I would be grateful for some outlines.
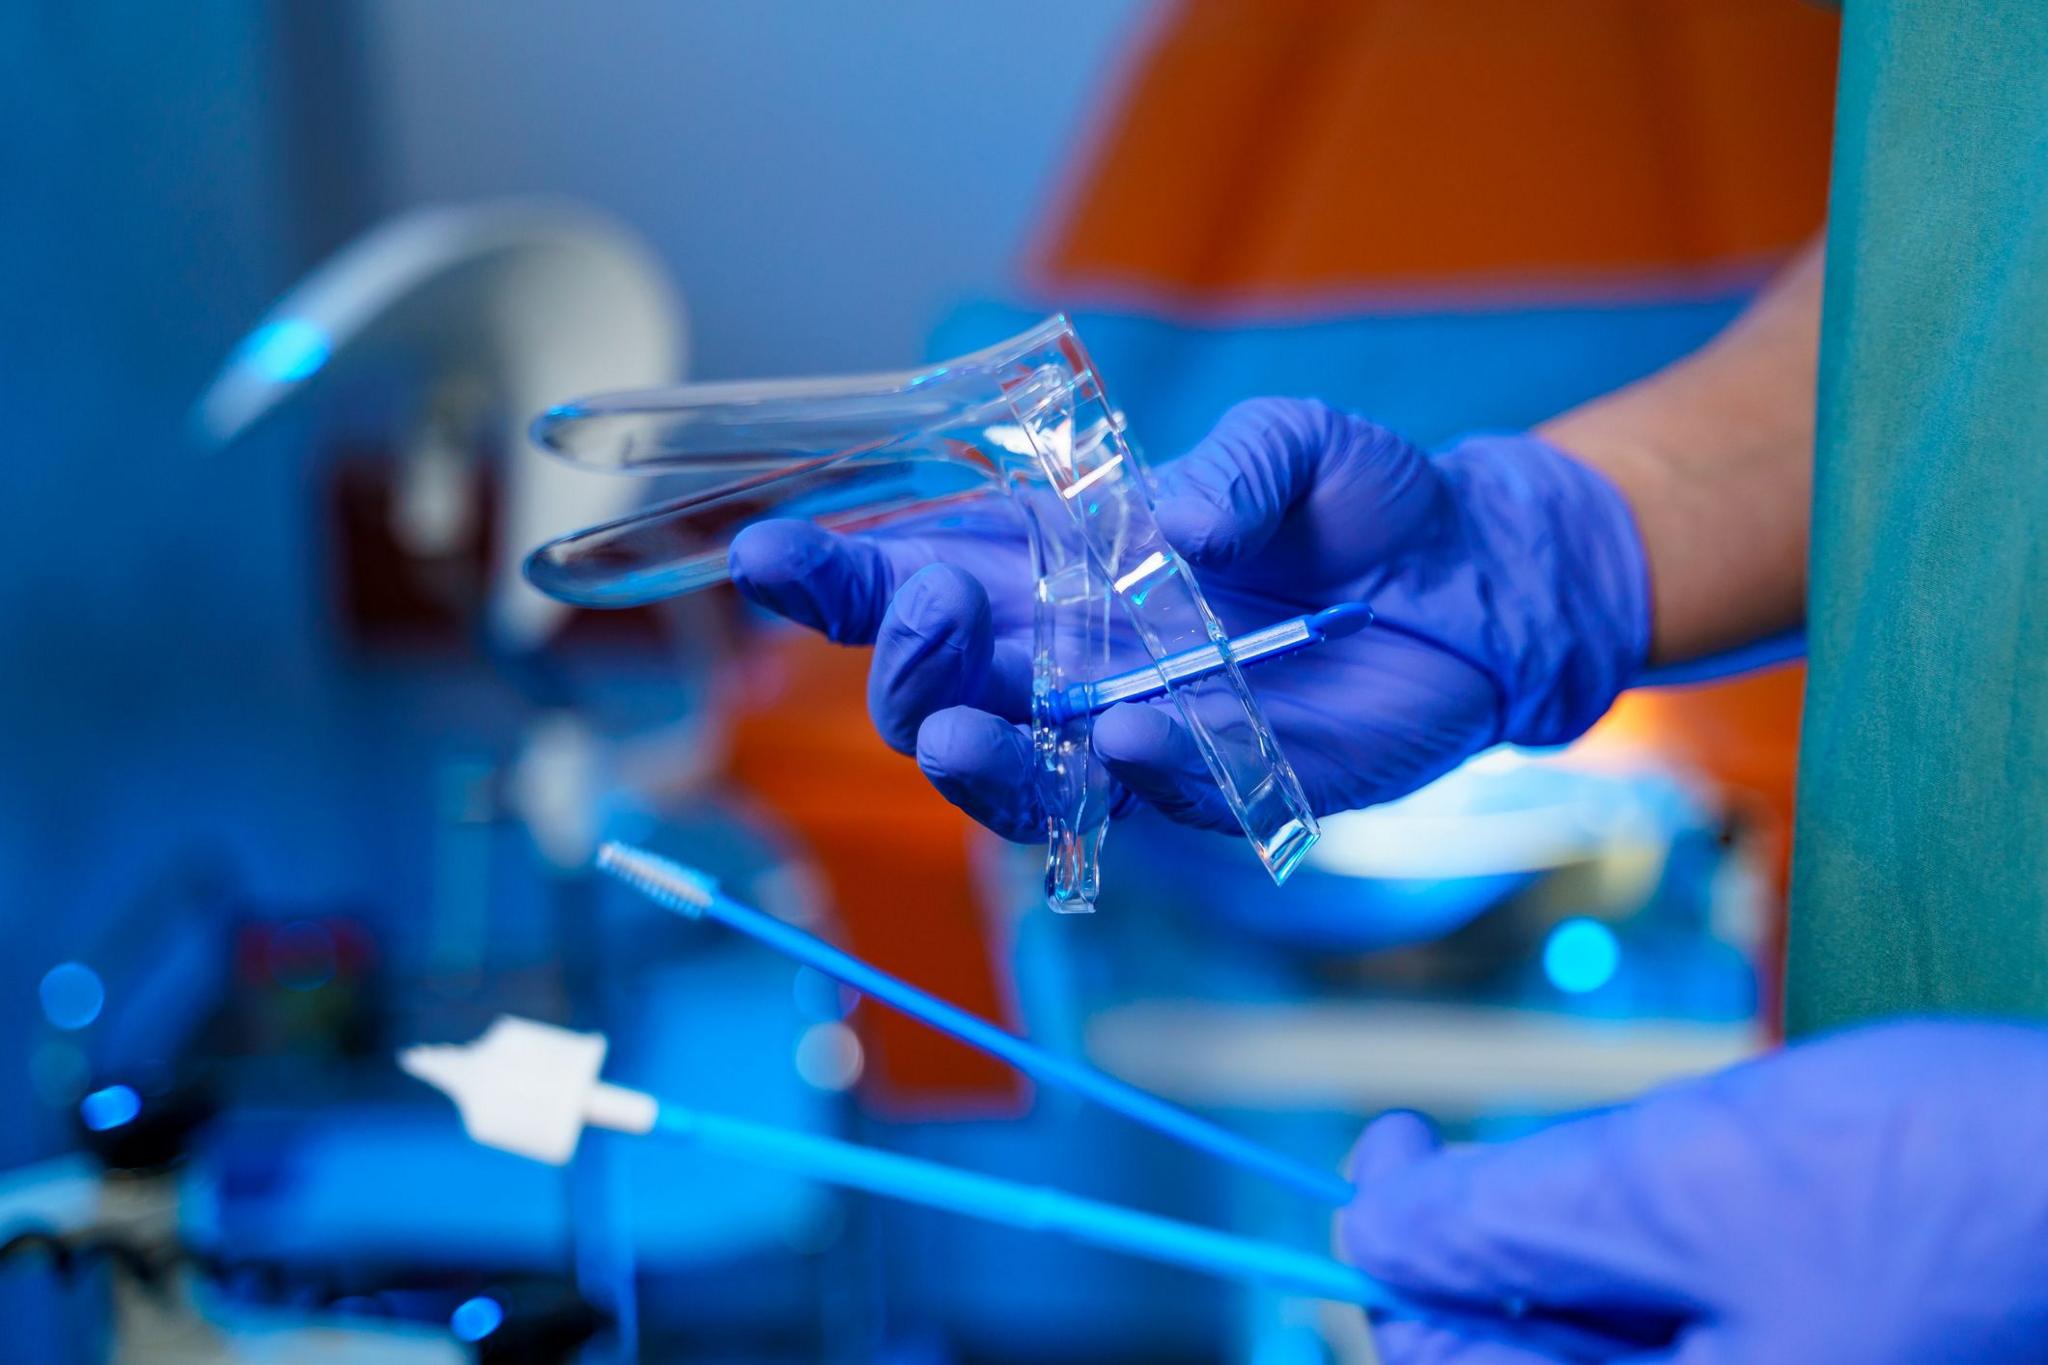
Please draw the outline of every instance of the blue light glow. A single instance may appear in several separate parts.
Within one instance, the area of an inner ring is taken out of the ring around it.
[[[43,976],[39,988],[41,1004],[46,1018],[53,1027],[66,1031],[85,1028],[99,1017],[105,1002],[104,986],[98,974],[83,963],[67,961],[55,965]]]
[[[301,319],[283,318],[265,323],[245,338],[238,349],[239,360],[273,381],[283,383],[300,381],[316,373],[331,355],[332,343],[326,331]]]
[[[139,1094],[128,1085],[113,1085],[89,1093],[80,1101],[79,1110],[82,1121],[89,1130],[103,1132],[128,1124],[139,1114],[141,1106]]]
[[[1550,932],[1543,951],[1543,968],[1550,982],[1561,991],[1573,994],[1589,993],[1607,984],[1618,971],[1621,953],[1620,945],[1612,930],[1604,924],[1586,918],[1575,918],[1560,922]]]
[[[494,1332],[504,1321],[504,1310],[497,1300],[488,1296],[478,1296],[466,1300],[453,1311],[450,1318],[451,1329],[460,1340],[467,1342],[477,1342]]]

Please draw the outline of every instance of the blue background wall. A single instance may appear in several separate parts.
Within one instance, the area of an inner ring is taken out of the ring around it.
[[[472,0],[430,4],[375,0],[366,7],[373,163],[381,207],[512,192],[569,193],[616,214],[643,231],[675,269],[697,329],[697,375],[718,377],[872,368],[920,360],[930,328],[958,298],[987,293],[1004,280],[1125,42],[1143,23],[1140,0],[1055,0],[1023,6],[903,0],[881,5],[782,0],[741,4],[528,0],[515,6]]]

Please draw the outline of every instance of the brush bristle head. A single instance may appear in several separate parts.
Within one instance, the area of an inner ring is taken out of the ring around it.
[[[708,876],[664,857],[617,841],[608,841],[599,850],[596,861],[598,868],[671,909],[694,917],[710,906],[716,885]]]

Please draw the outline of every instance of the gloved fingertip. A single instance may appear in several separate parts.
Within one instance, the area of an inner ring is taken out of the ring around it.
[[[1160,471],[1155,501],[1160,528],[1173,547],[1195,564],[1219,569],[1261,548],[1271,539],[1289,509],[1306,488],[1317,459],[1328,446],[1331,411],[1322,404],[1265,397],[1239,403],[1227,411],[1199,444]]]
[[[797,580],[807,575],[830,550],[830,533],[810,522],[799,519],[781,518],[753,523],[741,529],[729,545],[728,558],[732,580],[743,588]]]
[[[1552,1365],[1560,1358],[1547,1352],[1524,1350],[1519,1346],[1481,1336],[1469,1336],[1455,1328],[1414,1319],[1393,1319],[1373,1323],[1373,1344],[1381,1365]]]
[[[987,628],[992,612],[987,592],[979,580],[959,566],[935,562],[919,569],[900,588],[892,606],[905,623],[921,630],[929,627],[932,632],[950,635],[963,634],[978,627]]]
[[[914,754],[920,769],[947,800],[999,835],[1020,843],[1045,837],[1033,779],[1030,741],[1019,728],[991,714],[961,705],[934,712],[918,729]]]
[[[1381,1365],[1429,1365],[1443,1360],[1442,1351],[1446,1343],[1438,1329],[1415,1319],[1392,1319],[1374,1322],[1372,1329],[1375,1352]]]
[[[730,580],[746,599],[791,620],[836,638],[834,615],[819,594],[821,586],[829,591],[832,585],[821,581],[834,550],[831,533],[805,520],[775,519],[746,526],[735,537],[727,550]]]
[[[799,519],[778,518],[756,523],[740,531],[728,549],[728,569],[733,582],[749,600],[823,633],[837,643],[872,643],[900,571],[885,551],[866,537],[841,535]]]
[[[1440,1149],[1441,1140],[1434,1126],[1427,1117],[1413,1110],[1391,1110],[1372,1122],[1361,1135],[1346,1160],[1346,1172],[1353,1183],[1363,1187],[1393,1174]]]
[[[1155,515],[1161,531],[1171,546],[1191,563],[1199,567],[1224,568],[1239,555],[1238,522],[1230,511],[1199,494],[1180,491],[1168,482],[1155,505]]]
[[[891,600],[877,634],[868,685],[869,712],[879,734],[890,747],[904,754],[914,754],[920,727],[929,715],[981,695],[994,649],[991,607],[984,587],[971,575],[954,565],[932,563],[913,574]]]
[[[1009,721],[1026,722],[1031,719],[1031,702],[1035,664],[1032,650],[1022,642],[1014,640],[997,640],[992,649],[990,662],[980,695],[968,699],[971,704]]]
[[[1137,796],[1177,822],[1214,830],[1230,830],[1238,827],[1192,735],[1183,726],[1171,704],[1122,703],[1096,717],[1090,745],[1111,776]]]
[[[1111,708],[1097,718],[1092,734],[1092,743],[1097,755],[1114,768],[1134,768],[1155,769],[1177,763],[1183,739],[1174,721],[1164,708],[1142,703],[1124,703]]]
[[[1378,1276],[1400,1278],[1405,1256],[1418,1234],[1412,1225],[1410,1196],[1415,1193],[1417,1166],[1442,1150],[1441,1139],[1427,1118],[1408,1109],[1387,1112],[1366,1127],[1345,1161],[1346,1172],[1357,1189],[1353,1199],[1337,1216],[1338,1245],[1344,1260]]]
[[[987,713],[963,705],[943,709],[928,717],[920,731],[918,751],[919,762],[930,763],[933,771],[956,770],[963,773],[978,770],[984,753],[1001,750],[1006,744],[1008,727]]]

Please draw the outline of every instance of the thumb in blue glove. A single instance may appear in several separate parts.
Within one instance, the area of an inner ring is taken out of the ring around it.
[[[1342,602],[1369,602],[1383,626],[1259,670],[1252,683],[1316,810],[1345,810],[1402,795],[1497,741],[1563,743],[1593,722],[1641,665],[1648,637],[1647,574],[1640,542],[1623,499],[1603,478],[1532,435],[1475,438],[1436,458],[1384,428],[1317,403],[1267,398],[1235,407],[1200,446],[1159,473],[1156,511],[1164,533],[1195,567],[1211,604],[1233,634]],[[991,496],[858,535],[839,536],[802,523],[766,522],[744,530],[730,550],[734,582],[753,600],[846,643],[873,643],[869,711],[885,740],[915,757],[941,791],[991,828],[1016,839],[1041,837],[1028,723],[1032,582],[1021,519],[1012,505]],[[1091,747],[1113,780],[1117,812],[1143,801],[1184,822],[1225,831],[1236,827],[1175,706],[1162,701],[1121,705],[1096,718]]]
[[[1353,1159],[1361,1193],[1338,1221],[1346,1258],[1403,1293],[1443,1309],[1428,1322],[1383,1323],[1376,1332],[1384,1365],[1535,1365],[1539,1362],[1626,1359],[1637,1365],[1971,1365],[2048,1360],[2048,1183],[2039,1154],[2048,1147],[2048,1032],[2012,1024],[1916,1021],[1834,1036],[1500,1146],[1442,1150],[1412,1116],[1393,1115],[1368,1129]],[[1565,1351],[1545,1344],[1545,1333],[1563,1318],[1614,1345]]]

